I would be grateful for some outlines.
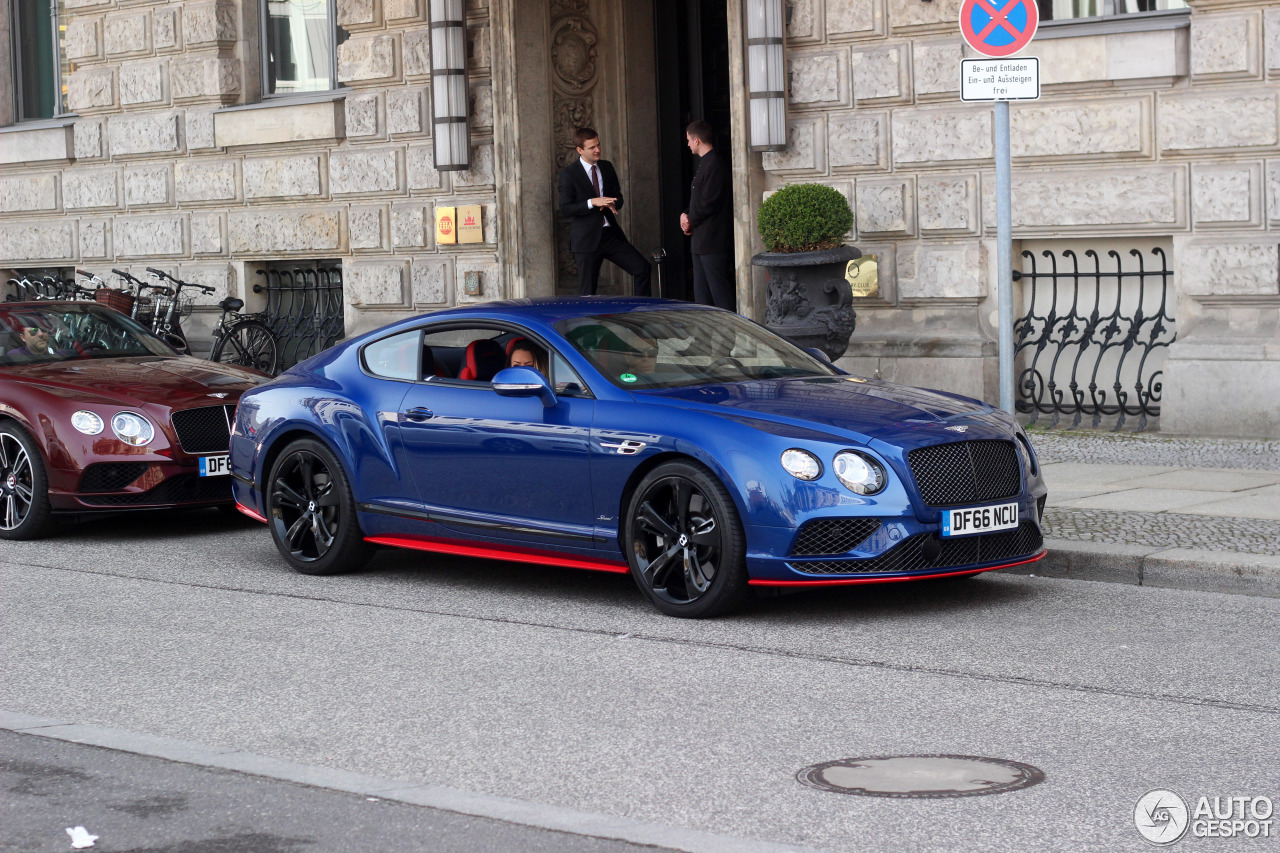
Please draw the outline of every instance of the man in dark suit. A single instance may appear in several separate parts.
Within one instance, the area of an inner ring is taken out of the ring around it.
[[[633,277],[633,291],[635,296],[649,296],[651,271],[649,261],[629,243],[617,220],[617,212],[624,205],[619,180],[612,164],[602,159],[599,136],[595,130],[586,127],[575,130],[575,144],[579,159],[560,171],[558,182],[560,213],[570,220],[570,249],[574,254],[579,272],[579,296],[596,294],[600,268],[606,257]]]
[[[700,158],[691,188],[689,204],[680,221],[683,233],[691,236],[695,302],[735,310],[735,285],[733,271],[733,227],[731,201],[730,171],[726,163],[713,146],[713,130],[708,122],[699,120],[691,123],[686,130],[686,141],[691,152]]]

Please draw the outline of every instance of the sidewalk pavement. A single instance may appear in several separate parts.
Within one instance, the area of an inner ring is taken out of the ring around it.
[[[1023,568],[1023,573],[1164,587],[1280,597],[1280,441],[1181,438],[1156,435],[1033,429],[1028,431],[1050,491],[1045,516],[1047,558]]]

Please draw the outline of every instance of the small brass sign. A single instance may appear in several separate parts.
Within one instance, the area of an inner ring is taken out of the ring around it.
[[[874,297],[879,295],[878,270],[877,255],[864,255],[859,258],[848,262],[846,269],[845,277],[850,286],[853,297],[857,298]]]
[[[483,243],[482,208],[480,204],[457,207],[458,223],[457,227],[460,243]]]
[[[436,215],[436,243],[441,244],[453,244],[458,242],[457,235],[457,220],[456,207],[437,207],[435,211]]]

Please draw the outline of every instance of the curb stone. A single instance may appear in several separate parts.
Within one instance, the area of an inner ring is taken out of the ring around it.
[[[1049,554],[1038,562],[1003,570],[1009,573],[1149,586],[1280,598],[1280,557],[1183,548],[1085,542],[1049,538],[1044,541]]]

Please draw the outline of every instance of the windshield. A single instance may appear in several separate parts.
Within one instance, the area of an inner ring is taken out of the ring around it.
[[[555,324],[564,337],[616,386],[631,389],[652,389],[803,376],[828,376],[836,373],[834,368],[757,324],[725,311],[693,310],[654,310],[568,319]]]
[[[169,356],[177,353],[133,320],[114,310],[92,303],[55,303],[48,306],[24,306],[20,308],[0,308],[0,366],[86,359],[152,355]]]

